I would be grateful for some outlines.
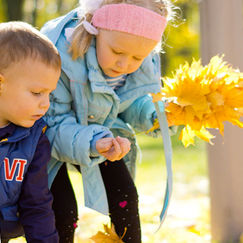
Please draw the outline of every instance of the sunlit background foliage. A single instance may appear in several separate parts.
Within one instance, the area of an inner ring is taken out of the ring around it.
[[[175,6],[179,7],[176,11],[176,17],[174,21],[169,24],[164,35],[163,46],[163,54],[161,55],[162,69],[162,75],[168,75],[176,68],[185,61],[191,62],[192,58],[193,57],[197,59],[199,55],[199,16],[197,0],[178,0],[173,2]],[[74,8],[78,6],[78,0],[4,0],[0,0],[0,22],[12,20],[23,20],[39,28],[41,28],[45,22],[51,19],[62,15]]]
[[[158,220],[157,216],[160,210],[164,188],[161,188],[161,183],[165,182],[165,170],[161,139],[153,139],[143,135],[138,136],[138,141],[141,146],[143,156],[142,163],[138,163],[138,170],[136,182],[140,196],[140,206],[143,235],[143,242],[150,243],[186,243],[190,242],[199,243],[205,243],[210,241],[209,229],[208,208],[207,173],[205,145],[201,142],[195,146],[185,150],[179,141],[178,134],[173,138],[174,156],[173,160],[174,178],[174,191],[172,203],[170,207],[170,211],[162,230],[157,234],[153,234],[158,224]],[[178,7],[175,20],[169,24],[165,32],[163,42],[163,53],[161,54],[162,70],[162,75],[170,76],[173,71],[186,61],[191,62],[193,58],[198,59],[199,55],[199,21],[198,0],[178,0],[173,2]],[[78,6],[78,0],[0,0],[0,22],[15,20],[22,20],[31,24],[40,29],[46,21],[64,14]],[[101,217],[91,213],[85,214],[82,207],[81,213],[80,224],[76,233],[77,239],[84,238],[97,232],[97,227],[101,227],[105,220],[96,221]],[[18,239],[12,242],[25,242]],[[73,180],[80,180],[74,176]],[[82,195],[78,191],[77,195]],[[190,208],[190,213],[188,210],[188,205]],[[78,198],[79,203],[82,199]],[[76,242],[82,242],[80,239]]]

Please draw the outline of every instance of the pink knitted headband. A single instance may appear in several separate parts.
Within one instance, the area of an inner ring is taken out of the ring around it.
[[[163,33],[166,26],[167,22],[166,18],[152,11],[145,8],[134,5],[128,4],[109,4],[103,6],[97,10],[95,12],[92,19],[92,24],[97,27],[109,30],[119,31],[129,33],[135,35],[140,36],[157,41],[160,41]]]

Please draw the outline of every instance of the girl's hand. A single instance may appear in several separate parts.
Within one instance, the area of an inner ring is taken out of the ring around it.
[[[117,139],[116,140],[119,144],[121,149],[121,153],[118,159],[119,160],[123,158],[130,150],[131,143],[130,142],[127,138],[123,138],[119,136],[115,138]]]
[[[103,138],[98,140],[97,140],[96,144],[96,148],[98,152],[99,153],[106,158],[111,161],[113,161],[117,160],[119,156],[122,152],[119,144],[116,140],[115,138]]]
[[[122,138],[118,136],[117,138],[107,138],[99,139],[96,143],[96,148],[99,153],[106,158],[111,161],[114,161],[119,160],[122,158],[129,152],[130,148],[130,143],[128,139],[124,138]]]

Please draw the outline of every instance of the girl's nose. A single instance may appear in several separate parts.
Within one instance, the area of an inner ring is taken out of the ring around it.
[[[122,57],[118,59],[116,64],[119,69],[121,69],[118,71],[123,71],[127,69],[128,65],[128,58],[126,57]]]

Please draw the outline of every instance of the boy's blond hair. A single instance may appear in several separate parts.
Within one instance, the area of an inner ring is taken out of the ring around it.
[[[47,65],[52,67],[58,70],[61,68],[61,60],[58,52],[56,48],[50,40],[29,24],[23,22],[17,21],[12,22],[0,23],[0,72],[8,68],[11,64],[19,62],[27,58],[31,58],[36,59],[41,61]]]
[[[101,7],[108,4],[119,4],[121,3],[132,4],[149,9],[165,17],[169,20],[173,17],[173,12],[172,10],[173,8],[171,3],[170,0],[103,0],[102,4],[99,6]],[[83,26],[84,25],[78,25],[74,32],[72,36],[72,41],[69,50],[72,54],[72,58],[75,60],[79,57],[83,57],[84,55],[87,51],[90,45],[93,36],[89,33],[87,32]],[[85,16],[87,21],[90,22],[93,16],[92,13],[86,13]],[[82,18],[80,22],[83,20]]]

